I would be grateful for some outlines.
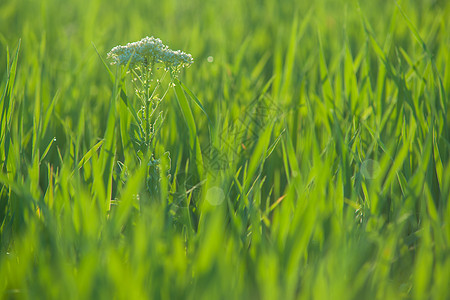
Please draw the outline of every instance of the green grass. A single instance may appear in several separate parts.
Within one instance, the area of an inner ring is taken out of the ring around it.
[[[8,0],[0,2],[0,168],[0,298],[11,299],[175,299],[450,299],[450,124],[448,120],[450,81],[450,1],[349,1],[327,0],[309,1],[226,1]],[[149,34],[160,38],[172,48],[192,53],[195,63],[181,73],[176,87],[169,92],[160,107],[166,118],[154,144],[154,156],[161,159],[159,193],[150,195],[146,192],[146,165],[137,159],[132,140],[137,126],[129,107],[139,104],[126,74],[102,62],[112,47],[141,39]]]

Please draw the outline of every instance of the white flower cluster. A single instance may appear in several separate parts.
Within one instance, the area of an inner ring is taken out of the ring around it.
[[[170,49],[168,46],[164,45],[159,38],[149,37],[148,36],[139,41],[131,43],[129,43],[125,46],[120,45],[115,47],[108,53],[108,57],[113,60],[112,64],[117,64],[126,65],[130,60],[130,65],[134,66],[138,64],[144,63],[148,64],[152,62],[157,63],[163,63],[167,67],[172,67],[176,69],[189,66],[193,63],[193,59],[191,55],[179,50],[175,51]]]

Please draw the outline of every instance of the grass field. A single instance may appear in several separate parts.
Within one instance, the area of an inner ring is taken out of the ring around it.
[[[450,2],[445,0],[359,1],[318,0],[312,1],[238,0],[220,1],[40,0],[1,0],[0,5],[0,299],[450,299],[450,124],[448,120],[450,81]],[[160,82],[169,89],[152,119],[158,126],[144,151],[139,144],[139,101],[127,68],[110,64],[107,54],[113,47],[140,40],[146,36],[156,36],[172,48],[191,53],[195,62],[180,73],[172,88],[170,75]]]

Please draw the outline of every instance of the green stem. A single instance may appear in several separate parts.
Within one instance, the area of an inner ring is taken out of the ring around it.
[[[145,94],[146,92],[145,101],[145,147],[146,145],[145,151],[146,155],[150,147],[149,143],[150,131],[150,104],[151,100],[150,89],[150,81],[151,73],[153,69],[154,65],[154,60],[152,60],[150,69],[146,63],[145,78]]]

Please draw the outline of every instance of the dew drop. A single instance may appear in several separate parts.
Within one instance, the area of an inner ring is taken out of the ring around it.
[[[219,205],[224,201],[225,197],[223,190],[219,187],[216,186],[209,188],[206,194],[206,198],[209,203],[214,206],[218,206]]]

